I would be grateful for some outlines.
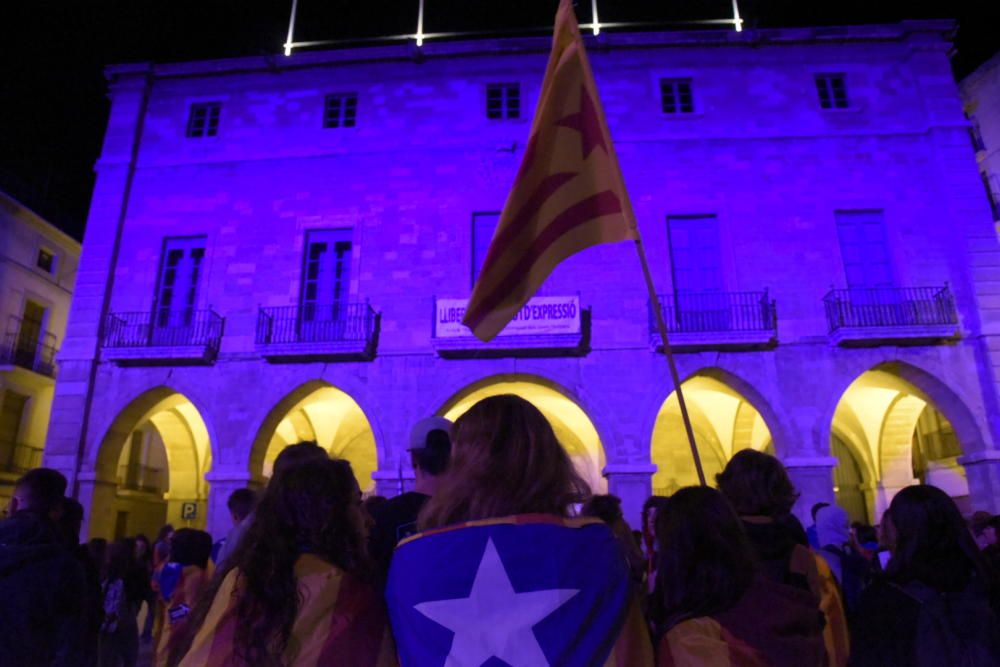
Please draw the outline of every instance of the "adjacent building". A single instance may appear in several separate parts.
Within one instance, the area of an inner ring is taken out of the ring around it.
[[[994,221],[1000,230],[1000,51],[962,81],[960,87],[966,114],[970,124],[969,130],[982,181],[989,200]]]
[[[12,492],[14,481],[27,470],[41,464],[54,392],[56,373],[56,353],[65,333],[80,252],[78,243],[7,194],[0,192],[0,327],[0,447],[0,506],[6,506]]]
[[[629,243],[597,247],[565,261],[503,335],[483,346],[458,324],[526,143],[549,46],[546,38],[512,38],[369,47],[192,63],[109,67],[112,107],[87,228],[69,335],[64,342],[45,462],[64,471],[87,508],[90,535],[110,536],[156,529],[161,522],[226,529],[225,500],[234,488],[265,483],[275,455],[289,443],[310,438],[351,462],[366,492],[393,495],[413,483],[406,447],[410,424],[431,413],[455,418],[481,397],[512,391],[537,404],[596,491],[617,493],[634,522],[644,499],[696,481],[634,249]],[[711,476],[743,447],[771,451],[783,460],[802,494],[799,510],[836,497],[856,518],[876,522],[896,490],[922,480],[940,484],[966,508],[1000,511],[1000,250],[948,57],[953,23],[924,21],[865,27],[603,34],[589,42],[591,61],[678,355],[700,451]]]

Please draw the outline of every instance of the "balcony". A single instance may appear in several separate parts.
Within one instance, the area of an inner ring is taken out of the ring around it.
[[[43,449],[22,443],[0,442],[0,471],[19,475],[41,465]]]
[[[11,318],[7,333],[5,334],[0,347],[0,368],[6,366],[23,368],[43,376],[54,379],[55,371],[56,338],[53,334],[41,331],[36,327],[23,325],[20,318]]]
[[[327,359],[352,360],[370,360],[374,358],[377,345],[380,316],[368,303],[341,303],[323,306],[312,304],[260,309],[257,322],[256,346],[259,353],[271,362],[295,362]]]
[[[441,358],[478,358],[584,356],[589,350],[590,332],[590,310],[581,308],[579,295],[567,296],[537,296],[530,299],[499,334],[488,343],[484,343],[474,336],[461,322],[468,304],[469,299],[435,298],[431,344]]]
[[[672,293],[659,296],[663,315],[667,327],[671,349],[692,351],[716,349],[757,349],[771,347],[777,343],[777,319],[775,302],[766,291],[756,292],[706,292]],[[658,351],[662,351],[662,343],[652,307],[649,312],[651,345]]]
[[[106,321],[103,339],[103,357],[120,365],[211,365],[217,357],[224,328],[224,319],[211,309],[145,312],[110,313]]]
[[[944,287],[898,288],[859,288],[832,290],[823,298],[832,343],[845,346],[869,346],[887,343],[904,344],[926,344],[954,338],[959,334],[958,317],[953,295],[946,284]]]
[[[167,487],[167,479],[165,473],[162,469],[140,464],[129,463],[119,466],[117,482],[120,489],[144,493],[162,494]]]

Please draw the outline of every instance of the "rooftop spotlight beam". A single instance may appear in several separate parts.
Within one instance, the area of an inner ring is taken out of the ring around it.
[[[284,45],[284,56],[291,56],[294,40],[294,31],[298,0],[292,0],[292,2],[288,32],[286,42]]]

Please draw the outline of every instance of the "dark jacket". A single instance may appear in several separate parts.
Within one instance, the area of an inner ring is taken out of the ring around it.
[[[852,651],[850,663],[853,667],[879,667],[939,665],[957,667],[975,667],[1000,664],[1000,621],[990,606],[985,587],[975,577],[961,589],[943,592],[917,582],[900,585],[882,577],[862,593],[856,618],[852,626]]]
[[[758,559],[761,574],[774,582],[807,590],[811,589],[809,580],[795,565],[794,560],[808,557],[807,539],[804,531],[797,522],[777,520],[761,517],[742,517],[743,524]]]
[[[54,526],[44,517],[29,511],[22,511],[0,523],[0,665],[16,665],[20,667],[86,665],[86,622],[84,606],[87,596],[83,568],[71,549],[60,540]]]

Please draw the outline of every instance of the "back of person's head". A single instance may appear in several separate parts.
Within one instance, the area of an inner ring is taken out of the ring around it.
[[[188,528],[183,528],[174,532],[170,544],[170,561],[185,566],[196,566],[205,569],[210,557],[213,543],[210,535],[204,531]]]
[[[134,544],[126,540],[118,540],[107,546],[105,561],[105,566],[103,570],[105,579],[109,581],[113,581],[117,579],[125,579],[129,574],[133,561]]]
[[[817,514],[821,509],[830,505],[829,503],[825,502],[816,502],[812,507],[810,511],[811,518],[813,523],[815,524],[817,519]]]
[[[349,462],[342,460],[332,460],[325,456],[294,465],[272,478],[255,511],[254,520],[229,567],[239,568],[244,590],[237,608],[238,621],[235,642],[237,653],[246,664],[264,664],[269,656],[282,655],[286,649],[298,608],[298,591],[294,573],[295,563],[303,553],[312,554],[350,573],[364,577],[368,566],[365,548],[364,521],[360,504],[360,491]]]
[[[302,441],[283,448],[274,461],[272,475],[272,480],[286,470],[305,462],[329,459],[328,452],[321,447],[314,441]]]
[[[593,496],[582,506],[581,515],[598,518],[605,523],[610,525],[624,519],[621,507],[621,499],[615,495],[606,494]]]
[[[429,417],[417,422],[411,430],[409,450],[413,467],[431,476],[439,476],[444,472],[450,462],[452,446],[450,432],[453,425],[450,421],[441,417]]]
[[[877,545],[878,541],[878,533],[875,527],[861,522],[854,522],[851,526],[854,532],[855,538],[860,545]]]
[[[733,606],[751,585],[755,570],[754,553],[741,521],[723,495],[712,488],[700,486],[683,488],[673,494],[657,514],[656,533],[660,546],[655,593],[653,597],[651,614],[662,633],[682,620],[719,613]]]
[[[788,476],[786,469],[778,459],[770,455],[750,449],[740,451],[731,458],[722,472],[716,476],[719,489],[740,516],[763,516],[775,518],[788,514],[799,496]]]
[[[57,524],[61,536],[66,543],[71,546],[75,546],[79,544],[79,538],[82,527],[84,515],[84,509],[81,503],[72,498],[64,497],[61,501],[61,510]]]
[[[237,489],[231,493],[227,501],[227,507],[232,515],[236,520],[241,521],[247,517],[253,510],[257,502],[257,495],[253,490],[246,488]]]
[[[575,504],[585,501],[590,492],[587,485],[576,472],[569,457],[558,441],[548,421],[533,404],[515,395],[498,395],[479,401],[454,423],[451,464],[440,479],[437,491],[426,504],[420,515],[420,525],[426,529],[469,520],[485,519],[525,513],[541,513],[568,516]]]
[[[963,588],[974,574],[979,574],[988,582],[985,564],[954,501],[940,489],[927,485],[917,485],[904,488],[896,494],[883,518],[883,526],[892,555],[885,572],[892,580],[902,583],[918,581],[940,590],[957,590]]]
[[[174,527],[168,523],[161,527],[158,532],[155,544],[165,543],[168,542],[171,538],[175,531]]]
[[[16,511],[28,510],[34,512],[47,515],[60,508],[67,486],[67,481],[64,475],[54,469],[46,468],[36,468],[27,472],[15,482],[13,497]]]

